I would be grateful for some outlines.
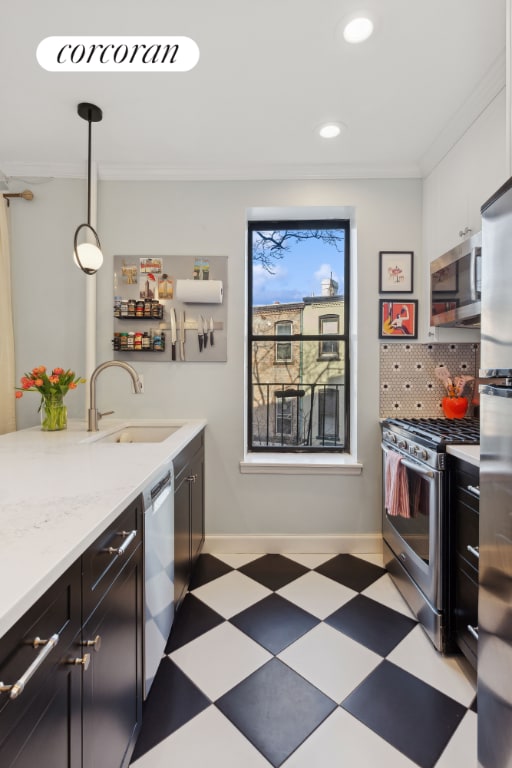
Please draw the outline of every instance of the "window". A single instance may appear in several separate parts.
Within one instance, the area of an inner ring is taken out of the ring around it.
[[[292,346],[290,341],[283,342],[279,340],[276,344],[275,357],[276,363],[292,362]],[[291,336],[292,332],[292,323],[289,321],[278,321],[275,325],[275,330],[276,336]]]
[[[326,315],[321,317],[320,318],[320,335],[339,335],[339,315]],[[319,358],[324,359],[338,359],[339,355],[339,350],[338,341],[334,340],[320,340]]]
[[[303,452],[349,450],[349,386],[349,327],[349,222],[345,220],[310,220],[306,221],[249,221],[248,307],[249,380],[248,403],[248,451]]]

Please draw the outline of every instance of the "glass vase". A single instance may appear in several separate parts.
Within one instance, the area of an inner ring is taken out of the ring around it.
[[[67,427],[67,408],[64,404],[62,395],[54,395],[44,397],[41,404],[41,427],[43,431],[54,431],[65,430]]]
[[[465,397],[443,397],[442,404],[443,411],[446,417],[450,419],[464,418],[468,409],[468,399]]]

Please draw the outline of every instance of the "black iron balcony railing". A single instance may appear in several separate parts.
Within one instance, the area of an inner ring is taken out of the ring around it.
[[[281,449],[314,450],[315,448],[337,450],[343,449],[345,445],[345,387],[343,383],[338,384],[274,383],[262,383],[256,380],[252,386],[251,448],[255,450]]]

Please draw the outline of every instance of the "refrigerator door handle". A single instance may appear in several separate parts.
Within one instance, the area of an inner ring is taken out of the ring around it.
[[[473,247],[471,251],[470,262],[470,293],[472,301],[478,301],[481,297],[481,247]]]
[[[504,386],[496,386],[488,384],[480,385],[479,390],[480,394],[485,395],[496,397],[508,398],[512,398],[512,380],[507,380],[507,384]]]

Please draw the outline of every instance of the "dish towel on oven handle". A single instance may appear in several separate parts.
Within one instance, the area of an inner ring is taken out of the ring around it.
[[[385,504],[387,511],[390,516],[400,516],[406,518],[411,518],[410,509],[409,488],[406,468],[402,464],[402,459],[401,455],[389,449],[386,453],[385,466]]]

